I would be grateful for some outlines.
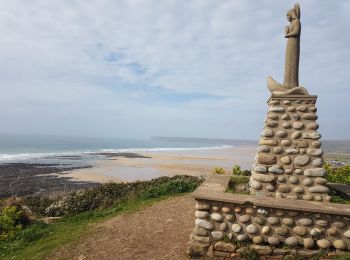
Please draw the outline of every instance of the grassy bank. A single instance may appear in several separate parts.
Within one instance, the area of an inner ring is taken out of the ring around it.
[[[148,182],[141,182],[133,186],[107,186],[108,194],[101,195],[106,189],[96,188],[83,192],[78,193],[80,197],[75,194],[71,194],[64,198],[42,200],[50,203],[45,209],[50,209],[53,205],[65,200],[72,204],[77,212],[73,210],[67,211],[62,210],[56,211],[46,210],[36,204],[36,211],[43,213],[59,213],[63,216],[54,223],[46,224],[41,221],[34,221],[29,225],[21,229],[16,230],[10,238],[0,240],[0,259],[44,259],[55,249],[66,244],[77,241],[88,234],[95,224],[122,213],[131,212],[158,201],[166,199],[173,196],[193,191],[203,180],[192,177],[176,176],[171,178],[165,177]],[[103,208],[90,209],[87,205],[93,205],[91,201],[86,202],[86,196],[92,200],[108,199],[108,203],[112,203],[110,195],[116,193],[117,188],[119,196],[118,196],[112,206],[103,206]],[[84,207],[77,207],[79,200]],[[95,197],[91,197],[89,193],[93,193]],[[86,208],[86,212],[79,212]],[[72,197],[76,200],[72,202]],[[122,194],[119,193],[122,189]]]

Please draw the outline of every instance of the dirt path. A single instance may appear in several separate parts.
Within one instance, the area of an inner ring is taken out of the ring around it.
[[[48,258],[51,259],[77,259],[81,260],[100,259],[119,259],[117,260],[138,259],[148,260],[155,259],[175,259],[177,260],[188,259],[185,253],[187,242],[190,234],[193,228],[194,218],[194,200],[188,195],[173,198],[160,202],[135,212],[118,216],[98,225],[89,236],[73,246],[67,246],[60,249]]]

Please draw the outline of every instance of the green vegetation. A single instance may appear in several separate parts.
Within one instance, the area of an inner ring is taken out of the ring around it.
[[[216,174],[226,174],[225,170],[224,169],[220,167],[216,167],[215,169],[214,167],[213,173]]]
[[[57,247],[77,240],[87,234],[92,224],[124,212],[128,212],[136,210],[146,205],[175,195],[192,191],[201,184],[203,180],[199,178],[187,176],[175,176],[173,177],[163,177],[149,181],[130,183],[109,183],[96,188],[78,191],[59,198],[35,197],[26,198],[22,203],[27,206],[38,216],[61,216],[61,218],[55,222],[50,224],[46,224],[38,220],[32,220],[31,224],[21,221],[24,212],[18,207],[14,210],[15,207],[3,207],[1,215],[6,219],[5,223],[11,227],[6,232],[1,225],[1,230],[11,235],[4,236],[0,241],[0,259],[44,259]]]
[[[230,180],[226,192],[237,193],[245,194],[249,194],[249,192],[248,191],[240,190],[238,189],[239,185],[246,187],[249,181],[249,176],[240,176],[232,175],[231,177],[230,175]]]
[[[238,176],[250,176],[251,174],[252,173],[248,170],[242,170],[240,166],[239,165],[235,165],[232,170],[232,174]]]
[[[329,182],[346,184],[350,185],[350,165],[347,165],[339,167],[332,166],[330,163],[326,162],[325,162],[323,167],[324,167],[327,172],[327,179]]]

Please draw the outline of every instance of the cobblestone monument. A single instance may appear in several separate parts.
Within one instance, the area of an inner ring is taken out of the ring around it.
[[[298,77],[299,73],[300,37],[301,33],[300,8],[297,3],[286,15],[291,24],[285,28],[287,41],[285,61],[284,83],[280,84],[268,76],[268,87],[271,92],[271,97],[268,102],[269,106],[264,128],[262,132],[255,164],[253,166],[250,187],[250,194],[260,194],[282,198],[312,200],[320,201],[329,200],[327,182],[324,177],[326,172],[322,167],[323,162],[321,144],[319,140],[321,136],[317,131],[319,126],[316,122],[317,118],[315,104],[318,96],[309,95],[307,90],[299,85]]]
[[[225,259],[242,259],[246,251],[253,250],[266,259],[281,259],[288,255],[290,260],[301,256],[306,259],[327,252],[329,256],[350,250],[350,205],[331,203],[326,178],[326,171],[322,168],[323,156],[317,122],[316,96],[310,95],[306,89],[299,85],[299,65],[301,28],[300,15],[300,8],[297,3],[287,14],[287,18],[290,23],[286,28],[285,35],[287,39],[284,80],[282,84],[268,76],[267,83],[271,96],[268,101],[268,111],[249,183],[250,195],[225,193],[229,180],[229,176],[212,175],[192,194],[196,201],[195,226],[188,243],[187,253],[194,257]]]

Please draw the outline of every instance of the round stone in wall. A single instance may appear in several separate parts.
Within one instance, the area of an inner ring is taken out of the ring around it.
[[[278,115],[273,113],[268,113],[268,117],[267,115],[268,119],[274,120],[277,120],[278,119]]]
[[[332,236],[336,236],[338,232],[338,229],[335,227],[329,227],[331,228],[327,229],[327,235]]]
[[[276,162],[276,157],[271,155],[259,154],[257,157],[257,159],[258,163],[268,165],[277,163]]]
[[[333,243],[333,244],[336,249],[344,251],[348,249],[346,242],[344,240],[338,239],[340,240],[335,240]]]
[[[304,124],[301,122],[297,121],[293,123],[293,128],[298,130],[303,128]]]
[[[323,232],[322,229],[315,227],[317,228],[312,228],[310,231],[310,235],[314,237],[319,237],[322,233]]]
[[[282,125],[283,128],[288,129],[292,127],[291,123],[289,122],[284,122]]]
[[[199,210],[195,211],[195,217],[198,218],[205,218],[210,214],[206,211],[197,211]]]
[[[306,228],[302,226],[297,226],[293,228],[294,235],[295,234],[300,236],[304,236],[308,233],[307,228]]]
[[[262,244],[264,242],[264,238],[261,236],[254,236],[252,240],[254,244]]]
[[[313,106],[314,107],[310,107],[310,111],[312,112],[316,112],[317,110],[317,108]]]
[[[274,128],[278,125],[278,121],[272,120],[269,119],[266,123],[266,126],[273,128]]]
[[[294,155],[299,153],[299,150],[294,148],[287,148],[285,152],[288,154]]]
[[[253,165],[253,171],[261,173],[266,173],[267,171],[267,167],[262,165]]]
[[[322,158],[317,158],[312,161],[312,165],[316,167],[321,167],[323,165],[323,161]]]
[[[304,172],[303,171],[302,169],[296,169],[295,172],[295,174],[300,175]]]
[[[299,241],[297,237],[288,237],[287,239],[286,237],[285,243],[286,245],[291,246],[297,246],[299,243]]]
[[[227,213],[228,213],[232,210],[230,208],[226,207],[222,207],[222,212]]]
[[[287,228],[283,227],[278,227],[274,229],[275,234],[279,235],[280,236],[286,236],[288,233],[289,232]]]
[[[284,171],[286,174],[292,174],[293,173],[293,169],[291,168],[285,168]]]
[[[222,221],[223,219],[222,215],[218,213],[215,213],[211,214],[211,219],[217,221]]]
[[[285,111],[285,109],[283,107],[279,106],[270,106],[268,110],[270,112],[280,113]]]
[[[290,146],[291,145],[291,141],[287,139],[283,139],[285,140],[281,140],[281,145],[284,146]]]
[[[311,159],[309,155],[297,155],[299,156],[295,156],[294,160],[294,164],[298,166],[303,166],[307,165],[310,161],[310,159]]]
[[[279,218],[275,217],[268,217],[267,220],[268,223],[272,225],[276,225],[279,224],[280,221]]]
[[[278,237],[276,236],[270,236],[272,237],[268,237],[268,243],[271,245],[276,246],[280,244],[280,241]]]
[[[309,149],[307,150],[307,154],[308,154],[312,156],[321,156],[323,154],[323,150],[321,149],[315,148],[311,148],[313,149]]]
[[[322,185],[318,186],[314,186],[309,188],[308,191],[311,193],[327,193],[329,192],[329,188],[325,186],[321,186]]]
[[[316,130],[320,127],[319,126],[317,123],[313,122],[314,123],[310,123],[306,125],[306,129],[312,130]]]
[[[314,197],[315,201],[322,201],[323,200],[322,196],[318,195],[317,195]]]
[[[278,182],[282,183],[286,181],[286,177],[284,176],[279,176],[277,179]]]
[[[289,178],[289,182],[293,184],[297,184],[299,181],[299,180],[296,176],[292,176]]]
[[[277,154],[281,154],[283,152],[283,148],[281,147],[275,147],[273,150],[274,153]]]
[[[281,117],[282,120],[290,120],[290,116],[287,114],[283,114]]]
[[[318,177],[318,178],[315,179],[315,183],[322,185],[328,184],[327,183],[327,179]]]
[[[278,100],[273,100],[268,104],[273,105],[279,105],[280,103],[280,101]]]
[[[263,225],[265,223],[265,219],[261,217],[257,216],[259,217],[255,217],[254,216],[253,221],[261,225]]]
[[[287,132],[282,130],[280,130],[276,132],[276,136],[279,138],[283,138],[287,137]]]
[[[210,234],[212,234],[212,238],[215,240],[221,240],[224,236],[223,232],[219,231],[214,231]]]
[[[302,135],[303,134],[299,131],[296,131],[292,133],[291,138],[293,139],[297,139],[301,137]]]
[[[283,218],[282,221],[282,223],[288,226],[290,226],[294,225],[294,219],[290,218]]]
[[[350,238],[350,230],[346,231],[343,235],[344,237],[349,238]]]
[[[298,107],[297,106],[297,111],[302,112],[303,112],[307,111],[307,107],[303,105]]]
[[[252,218],[248,215],[243,215],[239,217],[239,221],[243,223],[246,223],[250,221],[251,219]]]
[[[258,149],[258,153],[269,153],[270,151],[270,147],[266,145],[261,145],[263,146],[259,146]]]
[[[250,239],[249,238],[247,234],[241,234],[237,236],[237,240],[240,242],[246,241]]]
[[[261,135],[264,137],[268,137],[268,138],[273,136],[274,134],[273,130],[268,128],[264,129]]]
[[[314,247],[315,243],[313,239],[311,238],[305,238],[303,241],[304,248],[306,249],[310,249]]]
[[[269,184],[265,186],[265,189],[268,191],[272,192],[276,189],[275,188],[272,184]]]
[[[307,186],[311,186],[313,183],[313,179],[309,178],[305,178],[303,181],[303,185]]]
[[[278,191],[282,193],[289,193],[291,191],[291,187],[288,185],[286,184],[282,184],[278,186]]]
[[[312,147],[317,148],[321,147],[321,142],[319,141],[314,141],[311,143]]]
[[[328,221],[324,220],[320,220],[322,219],[318,220],[317,219],[316,224],[317,226],[325,228],[326,227],[329,225]]]
[[[283,174],[284,171],[283,170],[280,166],[272,166],[268,168],[268,171],[275,174]]]
[[[246,214],[250,215],[254,215],[255,213],[255,209],[251,207],[247,207],[249,208],[246,208],[245,213],[246,211]]]
[[[308,177],[322,177],[326,175],[326,173],[325,169],[321,168],[309,168],[304,171],[304,175]]]
[[[295,112],[296,110],[296,108],[294,107],[289,107],[288,106],[287,111],[291,112]]]
[[[308,142],[306,141],[297,141],[296,144],[297,147],[300,148],[305,148],[309,146]]]
[[[271,229],[269,226],[265,226],[263,227],[261,232],[263,233],[261,234],[265,234],[265,235],[269,233],[270,233]]]
[[[318,247],[322,249],[328,249],[331,245],[330,241],[326,239],[319,239],[321,240],[317,240],[317,243],[316,241]]]
[[[231,229],[232,229],[233,232],[237,233],[241,232],[242,228],[239,224],[235,223],[236,224],[233,224]]]
[[[251,224],[246,227],[246,231],[251,234],[255,234],[259,231],[257,227],[253,224]]]
[[[255,190],[260,190],[262,189],[262,185],[259,181],[253,180],[252,179],[249,183],[251,188]]]
[[[299,220],[299,224],[303,226],[309,226],[313,224],[313,223],[312,219],[308,218],[302,218],[300,219]]]
[[[318,118],[319,117],[315,114],[311,113],[303,113],[301,117],[306,120],[317,120]]]
[[[283,100],[283,105],[289,106],[290,104],[291,106],[291,101],[287,100],[285,100],[284,102]]]
[[[302,196],[303,200],[308,200],[309,201],[313,200],[313,196],[309,194],[304,195],[303,198]]]
[[[227,223],[221,223],[219,227],[220,231],[226,231],[228,226],[227,227]]]
[[[295,188],[294,186],[293,192],[296,193],[300,194],[304,192],[304,189],[300,186],[296,186]]]
[[[291,163],[291,160],[289,156],[282,156],[280,159],[280,160],[283,164],[288,165]]]

